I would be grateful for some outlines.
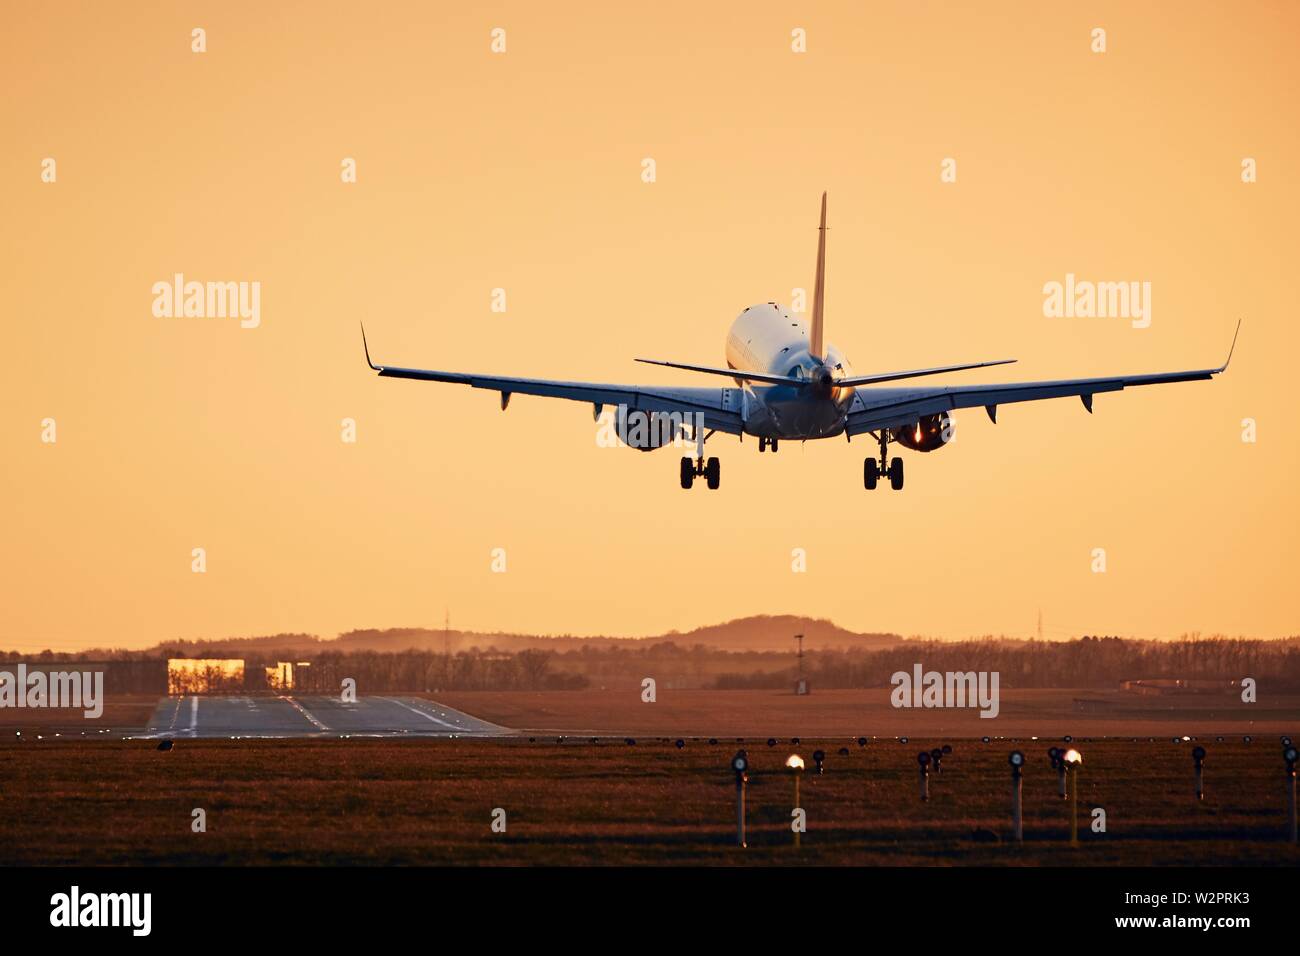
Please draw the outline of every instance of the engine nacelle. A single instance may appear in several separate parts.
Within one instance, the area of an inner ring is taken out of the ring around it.
[[[690,424],[690,416],[675,412],[647,412],[639,410],[629,410],[620,405],[616,419],[618,439],[626,445],[641,451],[650,451],[685,440],[684,424]]]
[[[904,447],[915,451],[930,452],[945,445],[953,438],[955,423],[947,413],[939,413],[923,417],[916,423],[890,430],[889,439]]]

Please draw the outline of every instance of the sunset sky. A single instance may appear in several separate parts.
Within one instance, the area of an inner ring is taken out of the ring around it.
[[[1166,638],[1194,631],[1269,638],[1300,633],[1296,285],[1300,191],[1300,6],[1290,2],[953,5],[898,2],[597,4],[71,3],[7,6],[0,23],[0,239],[9,359],[0,378],[1,648],[143,647],[161,640],[429,624],[548,633],[652,634],[757,613],[807,613],[851,628],[943,637],[1032,634],[1041,607],[1046,637],[1099,633]],[[723,464],[721,490],[679,489],[677,452],[598,448],[590,405],[518,396],[504,415],[493,392],[375,377],[362,359],[360,320],[376,362],[449,370],[628,383],[722,384],[699,375],[633,363],[640,356],[719,366],[728,325],[744,307],[812,287],[819,196],[830,192],[825,331],[860,374],[1014,356],[1018,365],[950,376],[953,384],[1195,369],[1222,363],[1238,317],[1245,320],[1231,369],[1219,380],[1098,395],[1091,417],[1075,399],[957,413],[956,442],[929,456],[906,452],[907,489],[863,491],[861,473],[871,440],[784,443],[776,456],[719,434],[708,445]],[[260,326],[242,329],[237,318],[155,318],[152,287],[178,273],[199,281],[260,282]],[[1043,285],[1066,278],[1151,282],[1152,321],[1043,317]],[[793,548],[807,549],[807,573],[791,572]],[[193,548],[206,548],[207,573],[192,573]],[[1242,183],[1242,159],[1256,160],[1258,182]],[[342,419],[356,419],[357,442],[341,441]],[[206,29],[206,53],[191,52],[193,28]],[[956,159],[957,182],[940,181],[944,158]],[[493,288],[506,289],[507,312],[491,311]],[[493,27],[505,29],[506,53],[491,52]],[[792,30],[806,30],[807,53],[792,52]],[[1091,51],[1093,28],[1106,29],[1106,52]],[[356,159],[357,183],[340,178],[346,157]],[[1106,573],[1093,573],[1093,549],[1106,549]],[[1245,418],[1257,421],[1257,442],[1242,442]],[[656,182],[642,182],[642,159],[655,160]]]

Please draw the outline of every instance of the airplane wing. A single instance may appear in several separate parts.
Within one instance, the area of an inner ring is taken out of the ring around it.
[[[1213,368],[1163,373],[1052,381],[922,388],[893,388],[859,389],[850,408],[846,429],[850,436],[883,428],[895,428],[913,424],[923,417],[962,408],[983,406],[995,423],[998,405],[1063,397],[1080,397],[1087,411],[1092,412],[1092,401],[1095,394],[1122,390],[1129,387],[1210,379],[1228,368],[1237,337],[1234,332],[1233,345],[1223,365]]]
[[[377,365],[371,361],[362,330],[367,364],[382,377],[389,377],[460,384],[500,392],[503,410],[514,393],[564,399],[593,404],[597,418],[603,406],[626,406],[628,410],[702,415],[706,429],[739,435],[743,429],[741,390],[737,388],[667,387],[574,382],[484,375]]]

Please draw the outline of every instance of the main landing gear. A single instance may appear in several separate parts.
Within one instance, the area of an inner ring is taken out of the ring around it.
[[[887,431],[883,429],[876,436],[880,445],[879,459],[867,458],[864,462],[864,487],[868,490],[875,490],[880,477],[888,477],[893,490],[902,490],[904,482],[904,466],[902,458],[896,457],[886,464],[888,460],[888,438]]]
[[[709,490],[716,490],[720,483],[720,463],[718,457],[711,457],[706,460],[702,456],[696,459],[688,457],[682,457],[680,461],[680,481],[682,489],[690,489],[696,477],[705,477]]]
[[[778,439],[774,438],[769,438],[759,437],[759,452],[763,452],[769,448],[774,453],[778,451]]]
[[[716,490],[720,483],[720,463],[718,457],[711,457],[706,460],[704,456],[705,441],[714,433],[712,431],[706,432],[701,429],[695,433],[696,447],[696,458],[682,457],[680,461],[680,481],[682,489],[690,489],[696,477],[704,477],[710,490]]]

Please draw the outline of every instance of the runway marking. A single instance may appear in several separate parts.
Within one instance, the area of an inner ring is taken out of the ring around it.
[[[466,728],[446,722],[424,711],[403,702],[392,698],[380,697],[379,699],[387,701],[398,705],[431,721],[453,730],[465,731]]]
[[[169,729],[174,729],[179,716],[180,707],[183,695],[177,697],[176,702],[169,726]]]
[[[196,695],[191,697],[191,707],[190,720],[188,730],[191,733],[195,733],[197,729],[198,712],[199,704],[199,697]]]
[[[322,731],[330,731],[329,727],[319,720],[297,701],[294,698],[286,696],[279,698],[286,701],[299,711],[305,718]]]

